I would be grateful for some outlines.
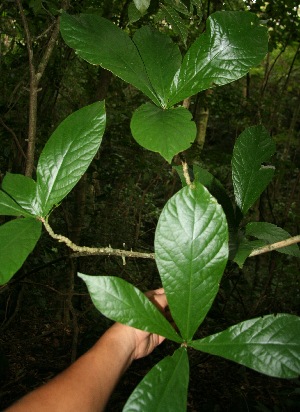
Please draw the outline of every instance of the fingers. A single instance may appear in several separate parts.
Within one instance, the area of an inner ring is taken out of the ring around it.
[[[149,300],[163,312],[164,312],[168,305],[166,296],[163,288],[159,288],[159,289],[149,291],[145,293]]]

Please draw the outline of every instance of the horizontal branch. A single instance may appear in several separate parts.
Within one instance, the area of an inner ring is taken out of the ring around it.
[[[138,252],[130,250],[115,249],[111,247],[101,247],[99,248],[95,247],[79,246],[74,243],[68,238],[62,235],[56,234],[53,230],[49,224],[45,219],[40,219],[43,223],[45,228],[50,236],[55,239],[59,242],[65,243],[69,248],[75,252],[69,257],[76,257],[94,255],[107,255],[120,256],[123,260],[123,264],[125,264],[125,258],[127,257],[134,258],[155,259],[154,253],[146,253]]]
[[[261,247],[253,250],[249,256],[250,257],[265,253],[295,244],[299,242],[300,242],[300,235],[298,235],[293,237],[292,237],[279,242],[278,242]]]

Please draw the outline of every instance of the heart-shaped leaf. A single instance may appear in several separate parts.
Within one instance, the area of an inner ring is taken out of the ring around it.
[[[300,372],[300,318],[294,315],[282,314],[277,314],[249,320],[240,323],[231,327],[226,330],[211,336],[191,342],[190,346],[201,351],[220,356],[238,363],[270,376],[282,378],[295,378],[299,376]]]
[[[36,203],[36,182],[32,179],[26,176],[19,174],[6,173],[2,183],[2,187],[5,192],[9,194],[19,205],[31,215],[36,216],[38,215],[38,211]]]
[[[182,57],[179,49],[177,45],[173,43],[170,37],[156,30],[154,30],[147,26],[145,26],[136,31],[136,32],[132,39],[138,49],[144,65],[146,69],[149,80],[160,102],[160,104],[164,109],[166,106],[170,91],[170,87],[175,74],[180,66]]]
[[[78,17],[63,13],[61,17],[60,29],[63,39],[70,47],[74,48],[78,55],[90,63],[95,64],[107,69],[125,81],[133,85],[144,93],[157,104],[160,105],[160,102],[156,95],[148,78],[147,72],[136,46],[125,32],[110,21],[97,15],[87,14],[83,14]]]
[[[19,270],[24,262],[35,246],[41,234],[41,229],[42,225],[40,221],[32,218],[19,218],[21,219],[16,219],[0,226],[0,260],[1,264],[0,269],[0,284],[4,284],[9,281],[12,276]]]
[[[157,264],[173,318],[184,339],[189,341],[204,318],[210,308],[219,288],[219,283],[227,261],[228,253],[228,233],[226,219],[222,208],[201,184],[197,183],[195,188],[185,187],[178,192],[168,201],[161,214],[158,223],[155,236],[155,255]]]
[[[245,214],[258,198],[265,189],[271,180],[274,174],[274,167],[262,165],[262,163],[268,161],[275,151],[275,144],[269,135],[266,129],[262,126],[254,126],[246,129],[238,138],[234,146],[232,162],[232,177],[236,202],[242,213]]]
[[[88,276],[81,273],[77,275],[84,280],[88,288],[92,300],[95,306],[102,314],[115,321],[140,329],[161,335],[177,342],[182,342],[182,340],[159,310],[149,300],[142,292],[126,281],[120,278],[109,276]]]
[[[190,112],[183,107],[178,107],[174,109],[164,110],[150,103],[146,103],[138,108],[134,113],[131,122],[131,131],[134,138],[140,145],[149,150],[160,153],[169,163],[176,154],[188,148],[194,140],[196,135],[196,127],[195,123],[191,121],[192,116]]]
[[[67,195],[80,179],[85,172],[96,153],[100,145],[104,131],[106,118],[105,111],[104,102],[96,102],[77,111],[70,115],[59,125],[46,144],[40,156],[37,169],[37,199],[39,203],[39,212],[41,216],[46,216],[54,205],[58,203]]]
[[[206,32],[199,37],[187,52],[184,58],[180,69],[174,78],[171,91],[168,108],[180,101],[201,91],[212,87],[216,85],[223,85],[229,83],[242,77],[248,72],[250,68],[259,64],[266,54],[268,49],[268,41],[267,28],[261,26],[258,17],[252,13],[244,12],[217,12],[213,14],[208,18]]]
[[[122,412],[126,412],[132,411],[167,412],[182,411],[186,410],[188,382],[189,382],[189,364],[186,348],[179,348],[174,353],[172,357],[169,356],[165,358],[152,368],[150,371],[135,389],[127,401]]]

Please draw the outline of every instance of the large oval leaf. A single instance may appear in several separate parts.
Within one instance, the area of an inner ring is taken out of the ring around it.
[[[256,15],[246,12],[227,12],[216,12],[208,18],[206,32],[198,38],[185,55],[181,68],[174,78],[169,103],[169,107],[184,99],[198,92],[212,87],[216,85],[221,85],[229,83],[242,77],[248,72],[250,68],[259,64],[266,54],[268,49],[268,42],[267,29],[261,26],[259,20]]]
[[[25,210],[17,203],[6,193],[1,190],[0,191],[0,215],[18,216],[22,216],[26,217],[26,216],[30,217],[32,215],[29,213]]]
[[[46,144],[40,156],[37,169],[37,200],[39,203],[39,212],[41,216],[46,216],[54,205],[60,202],[71,190],[76,184],[84,173],[95,155],[100,145],[104,131],[106,118],[105,111],[104,102],[96,102],[77,111],[70,115],[59,125]]]
[[[177,342],[183,342],[171,325],[155,306],[149,300],[140,290],[124,280],[120,278],[109,276],[89,276],[80,273],[79,275],[85,282],[88,288],[92,300],[96,308],[107,317],[115,321],[140,329],[150,332],[159,334]]]
[[[125,32],[110,21],[97,15],[89,14],[83,14],[79,16],[73,16],[63,13],[61,17],[60,29],[63,39],[70,47],[74,48],[78,55],[89,62],[100,66],[109,70],[125,81],[133,85],[143,92],[158,105],[160,104],[149,80],[142,60],[136,47],[130,38]]]
[[[277,314],[249,320],[240,323],[231,327],[226,330],[211,336],[191,342],[190,346],[201,351],[220,356],[246,366],[267,375],[282,378],[297,378],[300,374],[300,318],[294,315],[282,314]]]
[[[157,264],[173,318],[184,339],[189,341],[206,315],[218,291],[220,281],[228,258],[228,233],[226,219],[222,208],[201,184],[197,183],[195,188],[185,187],[172,197],[165,206],[160,216],[155,235],[155,255]]]
[[[189,366],[187,352],[185,348],[179,348],[174,353],[172,357],[169,356],[165,358],[152,368],[150,371],[135,389],[126,403],[123,412],[135,411],[160,412],[177,412],[186,410],[188,382],[189,382]]]
[[[238,138],[234,147],[232,161],[232,176],[236,203],[244,215],[259,197],[272,179],[275,170],[273,166],[266,166],[261,164],[268,161],[275,151],[275,143],[269,135],[266,129],[262,126],[254,126],[246,129]]]
[[[192,120],[192,115],[188,110],[183,107],[178,107],[174,109],[164,110],[150,103],[148,103],[139,107],[134,113],[131,122],[131,131],[134,138],[139,144],[149,150],[160,153],[170,164],[174,155],[190,147],[196,136],[196,126]]]
[[[170,37],[158,31],[154,30],[147,26],[145,26],[135,32],[133,40],[138,49],[143,62],[146,68],[149,80],[153,87],[160,102],[162,107],[166,107],[170,91],[170,87],[175,74],[180,66],[182,57],[178,46],[172,42]]]
[[[2,183],[2,188],[25,210],[30,214],[34,216],[38,216],[38,211],[36,203],[36,182],[29,177],[19,174],[6,173]]]
[[[20,218],[4,224],[0,227],[0,284],[3,284],[9,281],[12,276],[19,270],[24,262],[35,246],[41,234],[42,223],[34,218]]]

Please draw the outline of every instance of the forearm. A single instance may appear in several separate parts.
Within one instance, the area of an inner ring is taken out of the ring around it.
[[[94,412],[103,410],[116,384],[121,376],[130,365],[132,361],[133,351],[134,347],[128,339],[128,330],[120,325],[116,324],[106,332],[92,348],[65,371],[45,385],[34,391],[9,408],[6,412],[23,412],[27,411],[34,412],[59,412],[79,411],[86,412]]]

